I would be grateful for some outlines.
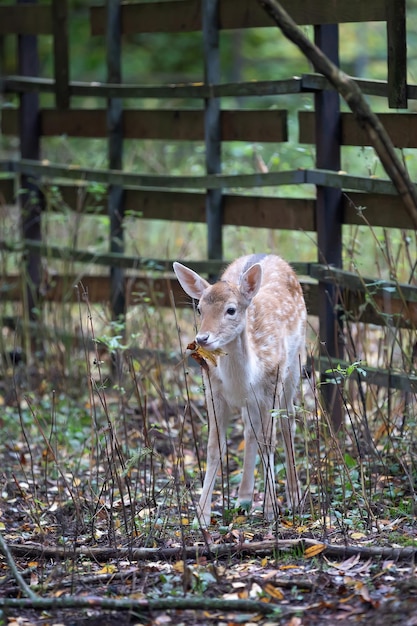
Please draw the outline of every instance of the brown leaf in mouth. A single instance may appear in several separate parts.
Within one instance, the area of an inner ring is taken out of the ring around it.
[[[222,356],[228,354],[219,348],[212,351],[207,350],[199,345],[195,341],[187,345],[187,350],[191,350],[190,356],[197,361],[202,368],[207,372],[209,369],[208,361],[214,366],[217,366],[217,357]]]

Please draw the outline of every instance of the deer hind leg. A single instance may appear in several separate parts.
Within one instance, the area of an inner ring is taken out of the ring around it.
[[[280,419],[281,430],[283,438],[285,456],[286,472],[286,489],[287,503],[289,508],[294,511],[297,511],[301,503],[301,493],[295,459],[294,443],[295,425],[295,417],[293,412],[287,414],[283,414]]]
[[[209,526],[211,518],[211,504],[213,491],[217,475],[222,465],[222,461],[225,455],[226,449],[226,429],[228,421],[228,415],[225,403],[217,399],[214,403],[210,394],[207,394],[207,403],[209,430],[209,434],[207,452],[207,463],[203,486],[197,509],[197,518],[199,523],[203,526]]]
[[[298,376],[293,379],[289,376],[287,382],[284,387],[280,402],[281,411],[279,415],[280,425],[284,446],[286,470],[286,487],[287,505],[291,510],[296,511],[299,509],[302,499],[296,464],[294,445],[294,438],[296,425],[293,400],[295,393],[295,389],[296,385],[294,381]]]

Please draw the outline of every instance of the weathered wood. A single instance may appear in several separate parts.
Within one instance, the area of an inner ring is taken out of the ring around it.
[[[68,0],[52,0],[53,34],[54,60],[55,94],[55,101],[57,109],[65,109],[69,107],[70,100],[69,81],[68,22]]]
[[[407,108],[407,43],[406,20],[406,4],[405,0],[385,0],[387,8],[387,56],[388,76],[389,94],[388,96],[390,108]]]
[[[27,248],[41,252],[42,255],[51,259],[56,259],[85,264],[102,265],[109,267],[112,265],[123,268],[144,272],[163,272],[172,274],[172,266],[175,259],[165,259],[131,256],[121,253],[96,253],[84,250],[78,250],[61,246],[48,245],[42,242],[26,240],[24,243]],[[230,261],[218,260],[187,261],[187,265],[196,272],[204,274],[217,273],[225,268]],[[306,262],[296,262],[291,264],[295,272],[301,275],[308,276],[312,273],[312,268],[317,264],[313,264]],[[5,241],[2,249],[9,251],[16,251],[16,246],[8,245]]]
[[[72,96],[92,97],[155,98],[164,99],[183,98],[200,100],[207,97],[231,97],[277,95],[299,93],[303,90],[302,78],[296,77],[288,79],[273,81],[256,81],[236,83],[225,83],[217,85],[191,84],[151,85],[129,84],[111,84],[103,82],[96,82],[90,83],[75,81],[70,82],[70,92]],[[53,93],[55,88],[54,80],[46,78],[31,78],[9,75],[3,79],[4,90],[8,92],[37,91],[48,93]],[[381,96],[384,91],[384,83],[375,88]]]
[[[378,118],[383,125],[391,140],[394,146],[400,148],[417,148],[417,113],[404,113],[400,114],[390,113],[378,113]],[[352,113],[341,113],[341,130],[340,139],[342,145],[367,146],[373,145],[371,139],[365,129],[360,126]],[[298,115],[299,125],[299,139],[300,143],[315,143],[316,139],[315,132],[315,116],[314,112],[299,111]]]
[[[223,194],[223,220],[225,225],[231,225],[265,228],[310,231],[315,231],[315,200],[307,198],[282,198],[251,195]],[[126,212],[144,219],[153,219],[184,222],[205,223],[205,197],[202,193],[156,190],[140,190],[129,187],[125,191],[124,201]],[[349,225],[366,225],[404,229],[413,229],[413,225],[399,196],[347,191],[343,195],[343,223]],[[79,204],[80,192],[85,199],[83,209],[84,213],[106,214],[106,197],[96,198],[88,193],[88,185],[83,184],[75,185],[54,185],[63,199],[59,207],[49,206],[50,210],[59,210],[64,205],[73,208]],[[0,179],[0,191],[6,204],[15,202],[15,184],[12,178]],[[42,188],[48,201],[48,186],[43,184]]]
[[[223,225],[230,225],[265,228],[310,231],[315,231],[315,220],[314,216],[315,200],[311,198],[282,198],[251,195],[223,194]],[[141,190],[126,188],[124,198],[125,212],[141,219],[152,219],[185,222],[205,223],[205,195],[201,193],[154,190]],[[88,185],[53,185],[63,199],[58,207],[50,206],[50,210],[61,210],[63,205],[73,208],[79,204],[81,193],[84,198],[83,213],[105,214],[105,198],[96,198],[88,194]],[[48,202],[48,186],[43,186],[44,191]]]
[[[37,93],[20,94],[19,125],[20,154],[22,159],[40,159],[39,98]],[[19,195],[22,217],[21,221],[22,235],[23,239],[31,239],[41,241],[41,216],[43,205],[43,199],[36,180],[26,172],[22,172],[20,182],[21,191]],[[29,319],[36,320],[38,316],[38,305],[39,289],[41,282],[41,258],[39,253],[35,251],[26,251],[24,258],[24,272],[25,288],[21,290],[21,294],[25,293],[24,302]],[[19,73],[22,75],[37,76],[39,71],[38,48],[36,35],[18,35],[18,57]],[[19,0],[18,7],[23,13],[30,5],[33,0]],[[32,348],[36,349],[36,345],[32,341]],[[36,337],[31,338],[36,342]]]
[[[311,62],[316,70],[322,73],[333,85],[342,96],[349,107],[354,113],[360,125],[366,129],[372,141],[373,146],[385,170],[393,182],[406,207],[415,226],[417,229],[417,188],[410,178],[408,171],[395,151],[389,137],[377,116],[372,110],[355,82],[343,72],[313,44],[279,3],[278,0],[258,0],[288,39],[292,40]]]
[[[154,139],[178,141],[204,141],[204,110],[124,110],[122,125],[124,137],[132,139]],[[223,141],[277,142],[288,141],[287,125],[287,112],[282,110],[246,110],[231,111],[227,110],[220,113],[221,132]],[[65,134],[72,137],[89,138],[107,137],[106,110],[102,109],[89,110],[83,109],[60,110],[52,109],[43,109],[40,114],[41,135],[46,136],[57,136]],[[1,130],[4,135],[15,135],[17,131],[17,111],[13,109],[4,109],[2,117]]]
[[[344,223],[362,225],[368,224],[373,227],[380,226],[380,227],[404,229],[414,229],[414,225],[399,196],[390,196],[381,194],[363,193],[350,191],[343,194],[343,205]]]
[[[313,278],[333,283],[340,289],[347,289],[353,292],[361,292],[366,293],[372,297],[376,296],[386,298],[387,294],[391,298],[402,302],[413,303],[417,303],[417,287],[408,284],[404,284],[386,280],[366,277],[335,267],[331,267],[320,264],[311,264],[309,270],[309,275]]]
[[[72,259],[86,264],[97,260],[100,264],[117,263],[126,268],[129,261],[134,266],[149,267],[151,271],[146,274],[126,277],[123,284],[127,307],[150,299],[155,304],[165,307],[171,307],[170,291],[174,293],[176,306],[189,306],[190,300],[184,294],[172,274],[160,277],[152,276],[156,267],[170,264],[167,260],[138,259],[119,256],[119,258],[109,255],[93,255],[87,252],[78,252]],[[417,302],[391,297],[390,291],[384,294],[383,290],[373,292],[353,291],[340,286],[342,299],[349,320],[355,322],[370,323],[382,326],[388,325],[400,328],[417,329]],[[78,301],[79,293],[75,287],[78,283],[83,285],[91,303],[110,303],[110,277],[106,275],[78,275],[63,276],[58,274],[52,278],[48,284],[43,285],[43,297],[45,301],[61,303]],[[18,276],[1,276],[0,281],[0,296],[9,301],[21,301],[22,287],[22,278]],[[314,316],[318,314],[319,298],[318,285],[300,278],[309,314]],[[218,272],[223,263],[209,262],[187,262],[187,264],[198,272],[211,273]],[[65,258],[65,250],[48,248],[51,258]],[[292,264],[304,276],[308,271],[308,264]]]
[[[342,193],[340,189],[317,185],[316,216],[318,262],[341,267],[342,263]],[[341,157],[340,150],[340,106],[338,92],[325,90],[315,93],[316,166],[320,168],[340,170]],[[338,291],[332,283],[320,278],[319,283],[319,328],[321,352],[339,359],[343,358],[343,332],[340,312]],[[315,44],[335,65],[339,66],[339,37],[337,25],[322,25],[314,27]],[[335,432],[340,429],[343,419],[342,401],[337,385],[324,384],[322,391]],[[323,380],[326,384],[329,380],[324,376]]]
[[[10,204],[16,200],[15,187],[15,178],[0,178],[0,204]]]
[[[392,370],[383,370],[380,368],[369,367],[366,363],[360,363],[348,378],[354,379],[355,378],[366,384],[381,387],[396,389],[413,393],[417,393],[417,377],[413,374],[407,374]],[[347,371],[352,365],[348,362],[335,359],[328,359],[324,358],[314,365],[320,369],[322,374],[327,373],[329,374],[328,370],[334,369],[334,375],[340,377],[341,370]]]
[[[354,190],[371,193],[396,195],[396,190],[393,184],[388,180],[357,176],[353,176],[328,170],[312,169],[301,169],[276,172],[236,175],[176,176],[131,174],[132,173],[72,166],[53,165],[42,162],[23,159],[11,162],[0,159],[0,171],[11,173],[25,173],[32,176],[44,176],[47,182],[51,177],[72,180],[99,182],[105,184],[120,184],[125,187],[198,190],[210,188],[239,188],[274,187],[282,185],[321,185],[349,190]]]
[[[149,32],[183,32],[200,31],[202,26],[201,3],[190,0],[182,0],[175,2],[162,2],[127,4],[123,5],[122,16],[122,34],[131,34]],[[344,0],[317,0],[313,3],[302,0],[284,0],[283,5],[291,14],[296,22],[301,25],[314,24],[326,24],[356,22],[383,21],[387,19],[386,3],[379,0],[352,0],[348,3]],[[219,29],[236,29],[258,27],[271,27],[271,21],[253,0],[222,0],[220,4],[219,17]],[[105,31],[105,7],[93,5],[90,9],[91,35],[103,35]]]
[[[48,35],[53,33],[53,23],[51,11],[51,7],[46,5],[38,5],[34,4],[23,7],[19,5],[4,6],[0,6],[0,35],[12,34],[25,35]]]
[[[209,86],[220,82],[219,16],[220,0],[201,0],[203,39],[204,65],[204,82]],[[221,161],[221,151],[222,139],[226,139],[222,132],[222,115],[219,98],[210,96],[205,99],[204,124],[205,159],[207,175],[216,175],[221,173],[222,166]],[[206,198],[207,248],[208,259],[223,259],[223,222],[222,189],[207,189]]]
[[[107,0],[106,58],[107,64],[107,78],[109,83],[118,83],[122,82],[121,57],[121,11],[120,0]],[[116,170],[123,170],[123,104],[121,98],[110,98],[107,103],[106,132],[108,139],[108,160],[109,168]],[[111,253],[122,254],[124,250],[124,229],[123,225],[124,213],[124,193],[123,186],[111,184],[108,190],[108,212],[110,219],[109,245]],[[115,320],[121,320],[126,314],[126,299],[123,287],[124,277],[123,269],[118,266],[110,265],[110,278],[111,294],[110,301],[112,317]]]
[[[306,74],[300,77],[275,81],[256,81],[236,83],[225,83],[217,85],[191,84],[154,85],[126,84],[117,85],[100,82],[89,83],[78,81],[71,81],[69,85],[70,95],[75,96],[105,98],[112,97],[135,98],[150,98],[171,99],[176,98],[201,99],[209,96],[218,97],[236,97],[293,94],[304,92],[313,92],[319,89],[334,89],[322,75],[316,74]],[[3,91],[8,92],[37,91],[45,93],[54,93],[55,89],[54,79],[25,77],[10,75],[2,79]],[[374,95],[386,98],[388,94],[388,81],[363,79],[353,77],[363,93],[369,95]],[[417,100],[417,85],[407,85],[407,98],[413,100]]]
[[[204,112],[199,110],[175,111],[138,111],[131,110],[123,112],[123,126],[126,139],[157,139],[193,141],[202,141],[204,137]],[[276,142],[288,141],[287,120],[287,111],[277,110],[266,111],[262,110],[221,111],[221,124],[222,134],[225,141]],[[41,134],[46,137],[65,134],[71,137],[106,137],[106,111],[102,109],[74,109],[61,111],[54,109],[42,109],[40,115]],[[404,113],[400,115],[393,113],[379,113],[378,116],[396,148],[417,148],[417,113]],[[351,113],[343,113],[341,123],[341,145],[367,146],[373,145],[366,131],[361,128]],[[307,111],[300,111],[298,115],[299,121],[299,143],[315,143],[314,120],[314,113]],[[3,109],[1,129],[4,135],[17,135],[18,113],[16,109]]]

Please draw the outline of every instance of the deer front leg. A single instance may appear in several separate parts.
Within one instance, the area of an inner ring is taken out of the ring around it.
[[[212,495],[217,475],[222,464],[226,449],[226,434],[227,418],[226,405],[218,397],[214,403],[210,395],[207,393],[207,402],[209,429],[209,434],[207,452],[207,462],[202,491],[197,508],[197,517],[200,524],[205,527],[210,524]]]
[[[274,519],[277,510],[275,491],[274,456],[276,439],[274,422],[270,412],[258,403],[254,406],[249,406],[243,410],[245,446],[245,453],[242,479],[239,491],[239,505],[248,511],[252,504],[254,485],[254,478],[257,453],[261,456],[264,474],[264,517],[269,520]]]
[[[244,456],[242,477],[238,492],[238,506],[248,512],[252,505],[254,486],[256,459],[258,448],[259,417],[256,414],[252,415],[252,411],[248,407],[242,410],[242,414],[244,425]]]

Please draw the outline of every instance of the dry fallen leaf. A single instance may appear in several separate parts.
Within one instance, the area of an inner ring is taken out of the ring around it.
[[[277,587],[270,583],[266,583],[263,588],[263,591],[273,598],[277,600],[282,600],[284,599],[284,595],[281,590]]]
[[[206,371],[208,371],[208,365],[207,361],[209,361],[213,366],[217,366],[217,357],[222,356],[228,354],[223,351],[224,350],[218,349],[211,351],[207,350],[199,345],[195,341],[187,345],[187,350],[192,350],[190,356],[197,361],[202,368]]]
[[[96,572],[96,574],[112,574],[118,571],[117,568],[117,566],[113,564],[105,564],[101,569]]]
[[[311,558],[319,554],[325,550],[327,545],[323,544],[317,544],[309,547],[305,550],[304,554],[304,558]]]

